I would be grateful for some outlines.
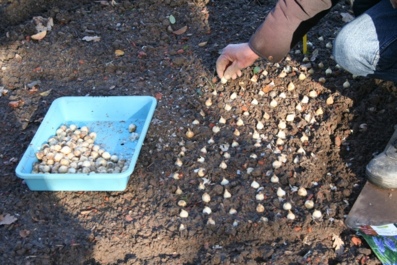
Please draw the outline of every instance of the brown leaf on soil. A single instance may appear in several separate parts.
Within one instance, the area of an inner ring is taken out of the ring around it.
[[[157,92],[155,93],[155,97],[157,100],[161,100],[163,95],[161,92]]]
[[[34,67],[33,72],[41,72],[44,70],[39,66],[35,68]]]
[[[19,101],[10,101],[9,104],[9,106],[13,108],[17,108],[19,105]]]
[[[266,161],[267,160],[262,159],[258,160],[258,163],[257,161],[258,165],[263,165],[261,166],[265,165]]]
[[[14,223],[17,219],[17,218],[9,214],[4,215],[6,216],[0,215],[0,225],[8,225]]]
[[[175,31],[172,32],[176,35],[180,35],[186,32],[188,27],[186,26],[183,27]]]
[[[45,97],[49,95],[52,89],[50,89],[41,93],[40,92],[40,96]]]
[[[243,111],[244,112],[248,111],[248,106],[244,105],[241,107],[242,112]]]
[[[8,105],[12,108],[15,108],[13,109],[23,106],[24,102],[23,100],[20,100],[16,101],[10,101]]]
[[[30,231],[25,229],[24,230],[20,230],[19,235],[23,238],[25,238],[30,235]]]
[[[92,211],[90,210],[84,210],[86,211],[81,211],[80,214],[83,215],[87,215]]]
[[[197,45],[200,47],[202,47],[206,45],[208,43],[206,42],[202,42]]]
[[[354,245],[357,246],[361,246],[362,244],[362,243],[361,239],[355,236],[353,236],[351,240]]]
[[[29,91],[29,94],[35,94],[38,90],[38,86],[34,86],[30,89],[29,89],[28,93]]]
[[[116,51],[115,49],[115,54],[117,57],[122,56],[124,55],[124,51],[119,49],[117,49]]]
[[[338,256],[342,255],[344,251],[344,243],[341,238],[337,235],[336,234],[332,234],[333,246],[337,255]]]
[[[41,40],[46,36],[47,32],[48,31],[42,31],[36,34],[32,35],[31,34],[31,39],[36,40]]]
[[[294,231],[297,232],[301,231],[302,227],[298,226],[296,226],[295,228],[294,226]]]
[[[268,84],[262,88],[262,91],[266,93],[270,92],[274,87],[274,84],[272,83],[270,83]]]
[[[139,51],[138,54],[138,58],[142,58],[147,56],[147,54],[145,52],[141,51]]]
[[[130,215],[126,215],[125,218],[125,219],[127,222],[131,222],[133,219]]]
[[[335,145],[338,147],[340,147],[341,143],[341,140],[339,136],[336,136],[335,139]]]

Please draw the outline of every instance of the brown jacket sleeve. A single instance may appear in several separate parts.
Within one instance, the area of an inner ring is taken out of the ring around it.
[[[316,24],[328,11],[331,7],[337,3],[337,0],[279,0],[275,7],[267,16],[265,20],[262,24],[256,31],[249,41],[249,45],[253,51],[263,58],[265,58],[271,61],[280,61],[310,28]]]

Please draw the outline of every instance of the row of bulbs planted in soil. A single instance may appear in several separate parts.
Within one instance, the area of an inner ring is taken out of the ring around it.
[[[252,133],[249,133],[255,143],[254,146],[259,150],[264,147],[272,150],[277,157],[272,163],[273,170],[269,170],[270,174],[263,174],[269,177],[271,183],[281,185],[277,176],[273,171],[282,168],[284,164],[289,163],[299,164],[301,157],[306,155],[304,147],[310,139],[306,132],[310,131],[309,127],[315,124],[318,126],[326,109],[335,103],[333,96],[329,95],[324,102],[317,101],[311,104],[310,99],[315,100],[322,91],[310,90],[307,95],[297,95],[294,82],[290,81],[280,93],[276,91],[278,87],[272,81],[266,85],[266,89],[261,89],[260,79],[268,78],[268,70],[263,70],[260,77],[256,74],[250,79],[252,86],[260,89],[246,88],[244,82],[239,83],[240,91],[249,91],[262,98],[258,100],[255,96],[250,103],[251,111],[247,110],[240,114],[225,115],[230,118],[223,117],[221,113],[219,119],[212,128],[213,136],[207,141],[208,145],[217,145],[215,138],[225,128],[234,128],[233,134],[235,138],[229,143],[219,143],[217,148],[213,146],[213,150],[219,149],[223,157],[218,167],[224,170],[228,168],[228,162],[231,156],[228,150],[239,146],[238,138],[242,136],[239,128],[249,127]],[[198,189],[204,192],[201,198],[204,205],[202,212],[209,216],[207,224],[215,224],[215,220],[210,217],[212,210],[208,204],[212,199],[206,188],[212,182],[207,175],[207,169],[205,168],[207,149],[204,145],[196,162],[202,165],[194,171],[201,180]],[[239,92],[219,93],[215,88],[214,90],[204,103],[207,108],[223,108],[226,113],[233,112],[239,105],[233,103],[239,96]],[[300,143],[293,161],[287,161],[287,155],[281,150],[291,150],[288,142],[298,136],[288,134],[288,126],[302,120],[306,121],[306,126],[300,127],[301,132],[298,138]],[[290,187],[289,193],[296,192],[300,197],[305,198],[302,206],[311,212],[313,220],[321,220],[323,216],[322,212],[316,208],[312,193],[309,197],[305,187]],[[286,211],[286,219],[295,220],[296,216],[293,208],[294,202],[286,199],[288,193],[279,185],[276,192],[278,200],[283,203],[281,208]],[[257,203],[256,212],[265,213],[264,199],[265,201],[264,187],[253,179],[250,186],[255,189],[255,199]],[[302,82],[308,77],[296,68],[286,65],[275,78],[282,79],[292,72],[299,73],[290,76],[297,76],[297,82]],[[220,183],[224,188],[223,199],[231,199],[233,195],[228,188],[229,182],[224,176]],[[275,118],[271,116],[281,104],[289,109],[284,118]],[[176,203],[180,206],[180,218],[187,218],[190,212],[184,207],[188,204],[183,198]],[[182,158],[187,150],[183,145],[175,161],[176,168],[182,168],[184,164]],[[277,128],[277,133],[270,138],[262,132],[270,125]],[[259,119],[249,119],[250,111],[257,112],[258,108],[264,115]],[[185,133],[186,138],[194,140],[196,130],[188,128]],[[314,72],[311,63],[307,63],[302,67],[309,75]],[[200,126],[200,121],[196,119],[192,122],[192,126]],[[174,179],[179,180],[178,170],[171,175]],[[232,215],[237,214],[237,209],[231,208],[228,213]],[[184,194],[179,185],[175,193],[179,195]],[[245,172],[250,175],[255,168],[248,167]],[[325,72],[327,76],[333,74],[330,66]],[[347,88],[351,85],[345,80],[342,87]],[[295,104],[285,104],[284,99],[288,99]],[[205,111],[200,111],[201,116],[205,119]],[[320,78],[319,83],[324,83],[326,78]],[[321,70],[324,66],[321,62],[318,66]],[[280,68],[280,64],[273,64],[275,68]],[[257,154],[252,154],[250,158],[257,158]],[[313,152],[306,158],[315,157]],[[267,217],[263,216],[261,221],[267,221]],[[220,93],[224,97],[218,100]],[[209,157],[214,156],[210,153]]]

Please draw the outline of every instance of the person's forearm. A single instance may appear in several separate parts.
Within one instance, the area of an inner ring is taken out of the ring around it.
[[[265,20],[248,42],[251,49],[261,57],[273,61],[278,61],[282,59],[310,28],[317,24],[320,19],[327,14],[330,8],[336,4],[339,0],[279,0],[276,6],[268,15]]]

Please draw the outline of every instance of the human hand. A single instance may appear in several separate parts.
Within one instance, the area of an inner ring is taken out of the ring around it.
[[[242,43],[238,44],[229,44],[223,49],[222,53],[218,58],[216,64],[216,68],[218,76],[221,79],[222,83],[226,83],[230,78],[235,79],[242,75],[241,69],[245,68],[253,64],[259,57],[249,46],[248,43]]]

